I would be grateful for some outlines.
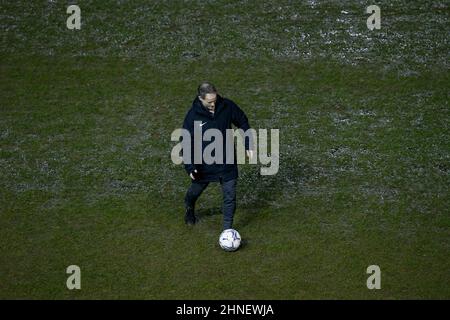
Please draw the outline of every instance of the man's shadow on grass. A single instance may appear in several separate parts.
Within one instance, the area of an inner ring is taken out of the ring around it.
[[[273,214],[277,214],[276,208],[283,207],[285,202],[297,196],[305,186],[305,182],[310,179],[314,175],[312,167],[303,163],[292,162],[283,162],[280,166],[279,171],[274,175],[269,175],[263,176],[260,172],[260,166],[252,166],[244,170],[240,173],[241,177],[238,181],[237,202],[237,214],[234,220],[238,217],[240,226],[246,226],[252,223],[263,212]]]
[[[260,172],[260,166],[247,166],[240,169],[237,185],[237,205],[235,217],[235,224],[238,228],[251,224],[263,212],[269,212],[272,214],[277,214],[276,207],[282,207],[284,202],[296,196],[304,186],[306,181],[310,179],[314,175],[312,166],[292,161],[281,164],[279,170],[275,175],[262,176]],[[199,220],[218,215],[223,215],[222,203],[218,203],[217,206],[196,209],[196,214]]]

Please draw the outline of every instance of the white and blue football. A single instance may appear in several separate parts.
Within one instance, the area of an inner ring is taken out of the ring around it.
[[[221,234],[219,239],[219,243],[220,247],[226,251],[234,251],[238,249],[240,245],[241,241],[241,237],[238,231],[237,231],[233,229],[225,229]]]

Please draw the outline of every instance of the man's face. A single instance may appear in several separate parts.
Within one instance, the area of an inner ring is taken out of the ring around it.
[[[204,106],[210,110],[214,110],[217,98],[217,94],[213,93],[211,94],[206,94],[204,99],[200,97],[199,98],[203,105]]]

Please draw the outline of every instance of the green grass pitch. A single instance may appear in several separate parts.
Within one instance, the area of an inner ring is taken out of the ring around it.
[[[214,1],[71,1],[81,8],[81,30],[69,30],[66,26],[68,1],[5,1],[1,2],[0,142],[0,299],[450,299],[450,173],[449,44],[450,18],[448,1],[287,1],[218,0]],[[252,128],[280,129],[280,168],[276,176],[259,176],[259,165],[240,165],[235,226],[245,241],[237,252],[226,253],[217,246],[222,222],[220,186],[211,184],[196,205],[200,223],[191,229],[183,223],[183,199],[190,180],[181,166],[172,164],[170,133],[181,126],[185,114],[195,96],[197,84],[206,79],[216,84],[221,94],[237,102],[249,117]],[[366,7],[375,3],[381,8],[381,29],[368,30]],[[66,268],[72,264],[81,268],[81,290],[68,290]],[[381,290],[368,290],[366,268],[377,264],[381,270]]]

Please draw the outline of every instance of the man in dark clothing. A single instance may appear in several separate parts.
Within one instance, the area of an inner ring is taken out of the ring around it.
[[[232,129],[232,123],[238,128],[246,131],[250,128],[247,117],[243,111],[231,100],[221,97],[217,92],[216,88],[211,83],[202,83],[198,88],[198,94],[186,116],[182,127],[190,132],[191,138],[191,155],[190,160],[184,163],[185,168],[191,179],[191,184],[185,196],[185,220],[186,224],[195,224],[197,220],[195,216],[195,203],[210,182],[220,182],[222,187],[223,199],[223,230],[232,228],[234,214],[236,207],[236,187],[238,175],[236,156],[230,164],[227,160],[227,148],[223,147],[223,161],[216,161],[212,163],[205,163],[204,158],[197,164],[194,160],[194,139],[202,138],[194,136],[194,131],[198,130],[205,131],[209,129],[214,129],[219,130],[223,137],[226,137],[226,129]],[[250,148],[252,141],[245,139],[245,147],[248,158],[253,158],[253,152]],[[209,143],[203,141],[200,143],[202,153]],[[199,129],[194,127],[199,125]]]

